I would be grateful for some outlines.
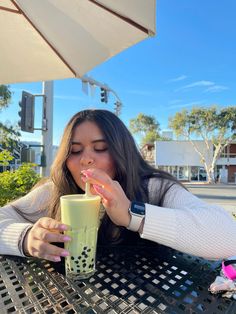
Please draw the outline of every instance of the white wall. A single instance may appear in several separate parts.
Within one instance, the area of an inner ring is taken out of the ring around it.
[[[236,157],[232,158],[219,158],[216,163],[218,165],[236,165]]]
[[[158,166],[203,166],[203,163],[201,162],[199,154],[195,151],[192,145],[189,141],[155,141],[155,165]],[[199,148],[204,155],[206,155],[206,149],[204,141],[194,141],[195,145]],[[212,160],[213,152],[213,145],[211,143],[210,155],[206,157],[209,163]]]

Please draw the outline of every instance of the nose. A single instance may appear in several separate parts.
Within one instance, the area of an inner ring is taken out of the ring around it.
[[[85,166],[89,166],[93,164],[94,162],[94,160],[92,156],[90,155],[92,154],[86,154],[84,153],[81,157],[80,161],[81,165]]]

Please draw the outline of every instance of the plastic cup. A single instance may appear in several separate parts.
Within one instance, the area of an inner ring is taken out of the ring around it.
[[[62,222],[70,226],[70,230],[64,232],[65,234],[71,237],[71,241],[65,243],[65,248],[70,252],[70,256],[65,257],[65,264],[66,276],[74,278],[83,279],[89,278],[96,270],[96,258],[97,236],[99,222],[100,196],[97,196],[85,194],[75,194],[73,195],[65,195],[60,198],[61,208],[61,218]]]

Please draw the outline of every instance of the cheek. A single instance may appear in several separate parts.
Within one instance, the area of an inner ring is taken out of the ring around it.
[[[114,162],[110,157],[109,160],[107,164],[107,171],[106,171],[113,180],[115,176],[115,164]]]
[[[78,176],[79,173],[80,175],[80,170],[79,163],[74,159],[76,158],[70,157],[69,157],[66,162],[66,165],[71,174],[74,178]]]
[[[83,190],[84,188],[84,184],[81,179],[81,175],[80,168],[78,162],[76,162],[73,158],[69,158],[66,163],[66,165],[72,176],[76,184]]]
[[[72,172],[73,166],[73,162],[70,157],[69,157],[66,162],[66,165],[69,171]]]

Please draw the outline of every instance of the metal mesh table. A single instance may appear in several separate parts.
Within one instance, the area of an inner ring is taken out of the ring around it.
[[[134,314],[139,313],[208,313],[215,314],[236,313],[236,305],[234,301],[225,299],[220,296],[210,294],[207,289],[209,285],[219,273],[219,264],[183,254],[167,248],[144,247],[99,247],[97,255],[97,272],[87,280],[69,280],[64,275],[64,263],[52,263],[44,260],[30,259],[8,256],[0,256],[0,313],[70,313],[107,313],[111,314],[122,313]]]

